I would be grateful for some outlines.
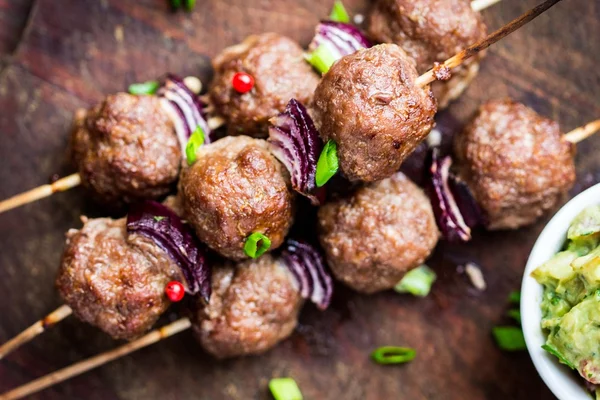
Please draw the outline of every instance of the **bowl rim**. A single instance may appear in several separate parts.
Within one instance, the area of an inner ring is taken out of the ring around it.
[[[524,272],[521,288],[521,303],[522,327],[529,354],[540,377],[559,400],[590,400],[590,394],[585,388],[582,381],[567,367],[559,363],[556,359],[540,347],[546,342],[546,338],[540,326],[542,315],[540,306],[543,292],[542,286],[531,276],[531,272],[561,249],[565,241],[568,228],[573,219],[587,206],[600,204],[600,182],[582,192],[564,205],[554,216],[545,227],[536,241],[530,254]]]

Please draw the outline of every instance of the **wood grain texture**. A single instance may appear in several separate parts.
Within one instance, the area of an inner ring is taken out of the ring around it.
[[[472,244],[456,246],[441,243],[429,264],[441,275],[431,296],[421,300],[389,293],[363,297],[339,286],[332,308],[322,314],[308,305],[292,338],[264,356],[218,362],[204,354],[187,332],[32,397],[42,399],[270,399],[266,385],[272,376],[293,376],[308,399],[548,399],[553,398],[538,377],[526,353],[509,354],[498,351],[489,333],[494,325],[510,322],[505,316],[508,293],[518,288],[528,253],[549,216],[533,226],[516,232],[476,233]],[[0,199],[46,182],[51,175],[71,173],[65,150],[73,110],[97,102],[106,94],[121,90],[131,82],[151,79],[167,71],[183,74],[198,74],[205,82],[211,78],[210,58],[226,46],[238,42],[249,34],[275,30],[307,44],[319,19],[327,14],[332,3],[310,0],[200,0],[192,14],[171,13],[163,0],[36,0],[27,29],[0,76]],[[479,76],[464,96],[438,118],[447,141],[483,101],[510,96],[561,122],[565,132],[600,116],[600,47],[600,2],[585,0],[566,0],[532,23],[491,48]],[[61,303],[52,284],[67,228],[80,226],[79,216],[103,214],[81,190],[72,190],[0,216],[0,291],[6,300],[0,303],[0,342],[7,340]],[[71,318],[0,362],[0,392],[117,345],[103,334]],[[581,144],[577,157],[578,180],[571,196],[600,181],[600,136]],[[390,344],[416,347],[419,355],[409,366],[389,367],[374,365],[368,358],[372,348]],[[536,4],[537,0],[506,0],[483,13],[490,28],[497,28]],[[489,289],[479,294],[456,269],[469,260],[481,264]],[[0,21],[26,21],[26,7],[13,7],[11,0],[0,0]],[[0,23],[0,52],[11,52],[20,34]],[[351,12],[364,12],[370,3],[366,0],[346,0]]]

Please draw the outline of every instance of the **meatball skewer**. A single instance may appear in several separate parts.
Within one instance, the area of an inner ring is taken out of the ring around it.
[[[392,44],[378,45],[343,57],[335,63],[323,77],[315,92],[313,108],[320,134],[324,142],[332,141],[337,148],[340,169],[349,180],[371,182],[389,177],[397,171],[404,160],[428,134],[433,126],[436,105],[428,85],[437,80],[450,79],[450,69],[454,68],[540,15],[561,0],[547,0],[483,39],[418,77],[413,61],[399,46]]]
[[[188,77],[183,80],[169,74],[157,96],[137,95],[122,93],[108,96],[105,100],[88,110],[79,110],[75,113],[74,126],[71,137],[72,158],[79,172],[62,178],[51,184],[43,185],[0,202],[0,213],[82,185],[93,192],[98,199],[107,204],[131,203],[140,200],[160,198],[170,192],[177,179],[187,140],[185,130],[201,126],[207,141],[211,130],[215,129],[223,122],[214,118],[204,121],[200,103],[195,101],[196,94],[184,82],[195,90],[199,90],[197,77]]]
[[[481,106],[477,114],[461,133],[454,137],[454,153],[456,161],[456,176],[451,173],[452,157],[439,158],[437,149],[433,148],[430,182],[430,194],[440,228],[448,240],[468,241],[471,237],[471,228],[482,224],[487,230],[513,229],[532,224],[548,210],[556,206],[575,181],[574,145],[600,130],[600,119],[562,135],[558,123],[541,116],[525,105],[508,100],[489,102]]]
[[[247,261],[236,265],[227,264],[215,267],[212,276],[213,291],[208,303],[200,299],[190,318],[182,318],[129,343],[54,372],[1,395],[0,399],[7,400],[19,399],[76,376],[190,328],[194,329],[195,336],[204,350],[219,359],[231,357],[258,354],[267,351],[289,336],[295,328],[299,311],[305,298],[310,298],[322,310],[328,306],[332,288],[331,278],[325,273],[323,259],[311,246],[290,239],[285,250],[277,259],[267,254],[258,260]],[[309,276],[315,277],[310,288],[305,281]]]

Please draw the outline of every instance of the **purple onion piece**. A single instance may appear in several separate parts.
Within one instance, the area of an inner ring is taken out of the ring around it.
[[[269,135],[269,146],[272,153],[288,170],[290,174],[292,186],[296,191],[309,198],[315,206],[319,204],[315,179],[316,168],[318,159],[323,147],[323,143],[313,122],[305,107],[295,99],[291,99],[286,107],[285,111],[270,120]]]
[[[185,155],[185,149],[189,138],[198,127],[202,128],[204,135],[204,143],[211,143],[211,131],[208,125],[204,109],[205,105],[201,102],[200,97],[191,91],[184,83],[182,79],[172,74],[167,74],[162,82],[157,94],[162,100],[163,107],[175,125],[176,132],[183,152]]]
[[[323,44],[336,60],[345,56],[353,53],[363,48],[368,48],[372,46],[370,42],[362,32],[357,28],[350,24],[332,21],[321,21],[316,28],[315,36],[309,46],[309,50],[314,51]]]
[[[165,206],[155,201],[145,201],[145,202],[132,206],[127,217],[127,234],[137,234],[142,235],[152,240],[170,256],[179,266],[187,282],[186,290],[191,294],[199,293],[207,302],[210,298],[211,290],[210,280],[211,270],[206,260],[205,254],[202,246],[193,234],[189,226],[184,224],[180,218],[175,213]]]
[[[312,246],[305,242],[292,239],[288,239],[284,245],[280,258],[290,271],[296,282],[300,293],[303,298],[308,298],[322,310],[326,309],[330,303],[333,291],[333,287],[332,278],[325,268],[325,263],[319,252]]]
[[[464,182],[458,180],[454,175],[450,174],[450,168],[452,164],[451,156],[441,157],[438,148],[433,148],[430,155],[431,161],[428,180],[428,192],[439,229],[446,240],[468,242],[471,238],[471,229],[482,222],[481,212],[470,191]]]

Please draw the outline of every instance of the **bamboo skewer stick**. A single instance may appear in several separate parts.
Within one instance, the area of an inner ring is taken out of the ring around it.
[[[574,144],[578,143],[591,136],[600,130],[600,118],[587,124],[581,127],[575,129],[567,133],[563,136],[564,140]]]
[[[72,309],[67,305],[63,305],[22,332],[18,335],[7,342],[0,346],[0,359],[4,358],[6,355],[15,350],[22,345],[28,342],[45,331],[49,328],[62,320],[72,314]]]
[[[471,7],[474,11],[478,12],[483,10],[501,1],[502,0],[473,0],[471,3]]]
[[[185,317],[161,328],[157,329],[134,341],[130,342],[115,349],[108,351],[54,372],[0,395],[0,400],[10,400],[19,399],[37,392],[54,385],[76,376],[147,346],[174,335],[191,327],[191,321]]]
[[[62,178],[51,184],[43,185],[7,199],[0,202],[0,213],[38,200],[49,196],[57,192],[65,191],[75,187],[81,184],[81,178],[79,174],[75,173],[66,177]]]
[[[521,27],[531,21],[562,0],[546,0],[546,1],[528,11],[516,19],[507,24],[480,41],[468,47],[439,65],[434,66],[433,68],[417,78],[414,85],[418,87],[423,87],[437,80],[439,76],[449,76],[448,71],[460,65],[466,60],[477,54]]]

